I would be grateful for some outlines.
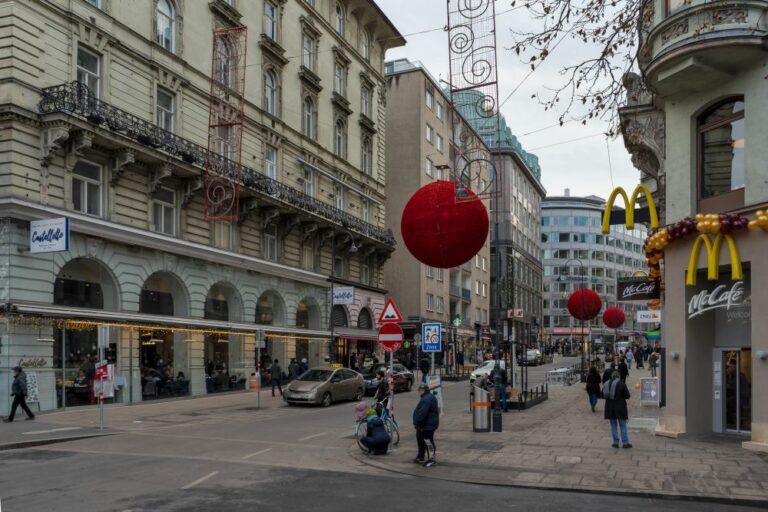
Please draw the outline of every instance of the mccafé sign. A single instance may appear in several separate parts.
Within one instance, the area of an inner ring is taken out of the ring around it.
[[[602,225],[602,233],[607,235],[610,231],[612,209],[617,196],[621,196],[624,202],[626,214],[625,223],[627,229],[633,229],[635,217],[635,205],[640,194],[643,194],[648,204],[648,211],[650,223],[650,227],[654,229],[658,228],[658,217],[654,202],[650,192],[644,185],[638,185],[634,190],[630,198],[622,187],[615,188],[609,196],[603,216]]]
[[[726,242],[729,252],[731,264],[731,276],[732,280],[737,281],[743,279],[743,273],[739,251],[735,241],[731,235],[727,234],[718,234],[714,237],[714,241],[708,234],[700,234],[695,241],[691,250],[687,271],[686,282],[687,286],[696,286],[696,280],[699,255],[703,246],[706,250],[707,258],[707,270],[708,280],[714,281],[719,278],[719,257],[721,248],[724,241]]]
[[[654,280],[650,280],[646,277],[638,278],[619,278],[617,281],[617,301],[647,301],[660,298],[660,286],[658,281]]]
[[[702,290],[691,298],[688,304],[688,320],[698,316],[716,310],[723,309],[730,314],[733,309],[742,310],[741,316],[745,316],[749,318],[751,312],[747,310],[749,298],[746,295],[745,282],[740,280],[733,283],[730,287],[724,284],[719,285],[712,290]]]

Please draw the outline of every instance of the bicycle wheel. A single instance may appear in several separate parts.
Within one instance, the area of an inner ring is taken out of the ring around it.
[[[385,421],[385,428],[390,436],[391,445],[396,446],[399,442],[400,438],[399,429],[396,423],[392,419],[388,417]]]
[[[367,422],[363,420],[358,422],[355,429],[355,434],[356,441],[359,447],[362,451],[366,453],[368,452],[368,448],[362,443],[362,439],[366,436],[367,432]]]

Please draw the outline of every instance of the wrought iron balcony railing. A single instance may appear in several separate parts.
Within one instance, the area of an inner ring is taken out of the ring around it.
[[[142,144],[164,152],[189,164],[204,166],[207,159],[217,169],[217,173],[234,180],[238,177],[238,164],[193,142],[178,136],[136,116],[96,98],[85,84],[72,82],[43,89],[38,107],[41,114],[61,112],[77,115],[96,125],[104,125],[114,132],[128,137]],[[391,230],[379,228],[317,199],[245,166],[240,166],[241,186],[267,196],[290,207],[310,213],[388,246],[394,247],[395,240]]]

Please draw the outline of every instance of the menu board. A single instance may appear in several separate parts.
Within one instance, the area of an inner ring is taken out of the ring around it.
[[[641,391],[640,401],[642,405],[658,405],[660,400],[660,381],[658,377],[654,377],[650,378],[640,378],[640,393]]]

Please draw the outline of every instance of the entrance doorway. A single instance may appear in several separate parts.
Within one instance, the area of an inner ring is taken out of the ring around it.
[[[714,397],[715,401],[714,415],[715,431],[737,433],[750,433],[752,416],[752,382],[751,349],[720,349],[715,351]]]

